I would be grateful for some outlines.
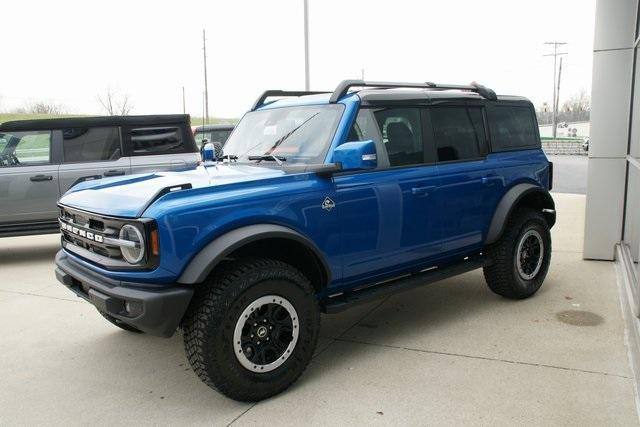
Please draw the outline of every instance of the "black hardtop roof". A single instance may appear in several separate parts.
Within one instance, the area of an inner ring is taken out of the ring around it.
[[[206,125],[200,125],[196,126],[196,131],[221,130],[230,130],[234,129],[235,125],[233,124],[208,124]]]
[[[46,119],[21,120],[4,122],[0,124],[0,131],[18,131],[41,130],[84,127],[121,126],[145,126],[183,123],[189,126],[190,122],[190,116],[186,114],[176,114],[172,115],[149,115],[127,116],[105,116],[77,117]]]
[[[530,104],[530,101],[526,97],[506,95],[497,95],[497,100],[488,100],[482,96],[474,92],[454,90],[435,91],[426,89],[422,90],[418,89],[406,89],[391,88],[387,89],[363,89],[355,92],[361,99],[363,105],[371,104],[375,104],[382,101],[396,101],[438,103],[438,101],[457,100],[471,100],[495,102],[520,102]]]
[[[430,82],[415,83],[399,82],[390,82],[355,80],[343,80],[333,92],[299,91],[268,90],[263,93],[254,104],[250,111],[254,111],[264,105],[269,97],[300,97],[323,94],[329,95],[329,103],[336,103],[344,97],[356,95],[361,98],[364,104],[382,101],[421,102],[425,103],[457,99],[465,99],[484,100],[492,102],[508,101],[532,104],[529,100],[523,97],[507,96],[497,96],[493,90],[475,82],[468,85],[441,84]]]

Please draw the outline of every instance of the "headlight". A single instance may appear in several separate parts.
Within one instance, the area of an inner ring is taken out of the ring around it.
[[[121,251],[124,259],[131,264],[138,264],[143,260],[145,253],[145,244],[143,235],[134,225],[126,224],[121,229],[119,235],[119,239],[134,243],[131,245],[121,246]]]

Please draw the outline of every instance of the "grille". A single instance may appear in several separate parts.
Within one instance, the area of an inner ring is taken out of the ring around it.
[[[65,207],[61,207],[59,219],[62,237],[64,242],[71,246],[67,248],[73,251],[73,247],[83,249],[100,256],[114,260],[123,260],[119,246],[106,244],[105,240],[118,238],[119,230],[125,222],[116,219],[103,217],[72,209]]]

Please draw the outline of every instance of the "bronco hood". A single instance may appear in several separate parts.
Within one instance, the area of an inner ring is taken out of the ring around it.
[[[213,164],[183,171],[159,172],[112,178],[108,178],[80,183],[70,189],[60,200],[61,204],[67,206],[107,216],[128,217],[132,218],[139,217],[150,204],[163,195],[169,192],[183,189],[222,185],[231,183],[277,177],[285,174],[284,170],[237,164],[230,165],[224,164]]]

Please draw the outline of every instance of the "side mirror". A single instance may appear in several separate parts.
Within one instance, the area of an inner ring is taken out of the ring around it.
[[[367,141],[348,142],[336,147],[333,153],[332,162],[342,164],[342,170],[367,169],[375,169],[377,166],[377,157],[375,144],[373,140],[365,140]]]
[[[202,156],[202,160],[205,162],[215,161],[216,159],[215,146],[211,143],[205,143],[202,147],[201,152]]]

